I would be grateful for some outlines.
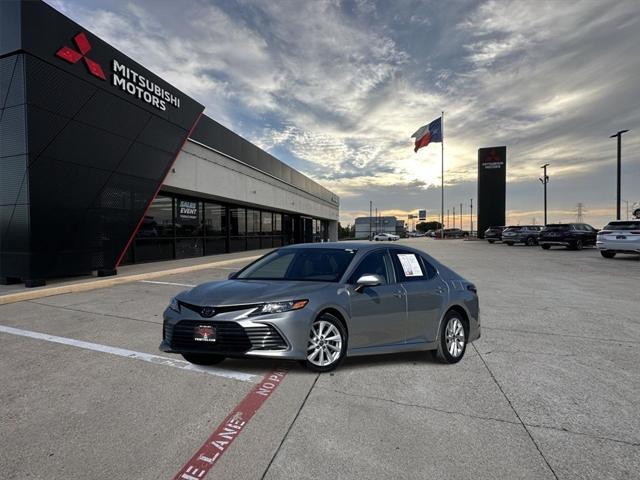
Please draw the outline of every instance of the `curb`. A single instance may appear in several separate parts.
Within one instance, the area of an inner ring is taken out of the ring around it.
[[[124,284],[138,281],[158,278],[166,276],[214,268],[237,262],[240,260],[253,261],[262,255],[256,255],[254,256],[224,260],[221,261],[175,268],[159,271],[121,276],[116,276],[104,279],[96,280],[53,287],[47,287],[42,289],[30,291],[14,293],[0,296],[0,305],[2,305],[52,296],[70,293],[75,293],[82,292]]]

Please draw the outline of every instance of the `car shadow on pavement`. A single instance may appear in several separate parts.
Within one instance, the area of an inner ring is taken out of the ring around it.
[[[432,358],[431,353],[427,351],[416,351],[414,352],[408,352],[388,354],[382,354],[366,356],[349,357],[345,359],[342,365],[338,368],[341,370],[351,370],[370,367],[380,365],[385,365],[411,364],[416,365],[420,363],[425,364],[440,365],[444,365]],[[468,351],[466,353],[472,353]]]

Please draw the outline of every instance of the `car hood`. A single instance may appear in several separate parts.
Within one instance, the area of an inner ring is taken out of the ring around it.
[[[330,282],[284,281],[248,280],[234,280],[215,281],[204,283],[178,295],[179,300],[196,305],[205,306],[203,305],[215,306],[253,304],[267,302],[298,300],[308,298],[311,294],[327,288],[335,288],[338,284]]]

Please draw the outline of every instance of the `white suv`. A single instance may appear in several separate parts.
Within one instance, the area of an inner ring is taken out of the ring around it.
[[[613,258],[617,253],[636,254],[640,254],[640,219],[635,220],[619,221],[610,221],[597,235],[596,247],[600,250],[601,255],[606,258]]]

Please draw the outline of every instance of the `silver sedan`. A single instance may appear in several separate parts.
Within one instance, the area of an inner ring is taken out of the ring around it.
[[[176,295],[164,313],[162,351],[182,354],[188,361],[199,364],[215,364],[227,357],[264,357],[300,360],[311,370],[323,372],[336,368],[346,357],[420,350],[431,351],[435,358],[446,363],[456,363],[463,358],[467,344],[480,337],[478,297],[475,286],[424,252],[404,246],[394,246],[365,243],[323,243],[287,246],[269,253],[223,281],[208,282]]]

